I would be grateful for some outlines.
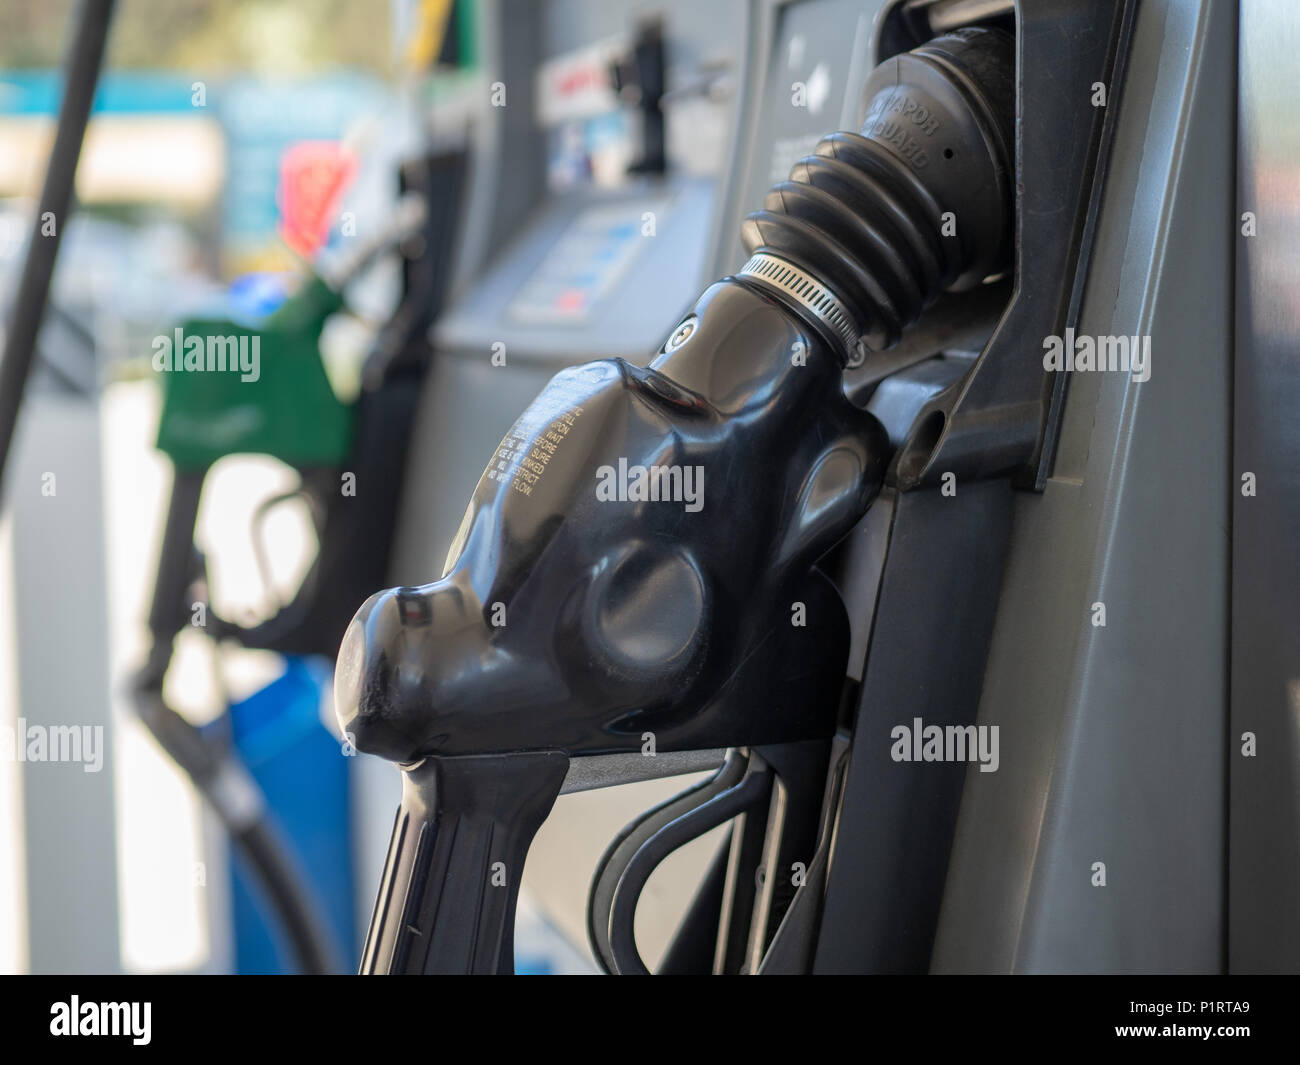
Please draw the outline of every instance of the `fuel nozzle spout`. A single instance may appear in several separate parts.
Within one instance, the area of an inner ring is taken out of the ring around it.
[[[871,352],[890,347],[942,292],[968,289],[1007,269],[1011,248],[1014,100],[1014,40],[1001,30],[971,28],[947,34],[878,65],[865,85],[866,118],[859,132],[838,132],[827,137],[767,194],[762,209],[746,217],[741,235],[751,258],[738,275],[769,290],[819,327],[847,363],[859,361],[858,343]]]

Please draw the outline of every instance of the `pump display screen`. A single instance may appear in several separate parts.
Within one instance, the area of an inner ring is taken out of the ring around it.
[[[509,317],[520,324],[575,323],[585,320],[593,307],[616,286],[663,221],[671,207],[671,199],[659,198],[593,206],[582,211],[562,234],[542,263],[522,286],[508,308]]]

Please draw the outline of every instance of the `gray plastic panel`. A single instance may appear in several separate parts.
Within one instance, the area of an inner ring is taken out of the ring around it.
[[[1231,335],[1234,6],[1227,1],[1149,0],[1140,7],[1080,333],[1152,336],[1152,375],[1144,384],[1116,372],[1072,375],[1055,471],[1041,496],[1023,495],[1018,504],[979,716],[980,723],[1001,726],[1001,767],[995,774],[968,773],[932,962],[934,971],[1216,971],[1224,966],[1229,430]],[[1093,886],[1095,862],[1105,862],[1106,886]],[[1096,602],[1106,604],[1106,626],[1092,625]]]
[[[1241,10],[1238,199],[1236,220],[1237,292],[1233,493],[1232,720],[1228,742],[1231,770],[1230,881],[1230,970],[1246,972],[1300,972],[1300,608],[1300,477],[1295,460],[1300,448],[1300,325],[1295,295],[1300,291],[1300,220],[1294,193],[1300,186],[1300,120],[1295,67],[1300,50],[1300,6],[1247,2]],[[1243,212],[1255,215],[1255,236],[1241,235]],[[1256,754],[1243,755],[1246,732],[1255,734]],[[1254,495],[1244,496],[1242,476],[1255,475]]]

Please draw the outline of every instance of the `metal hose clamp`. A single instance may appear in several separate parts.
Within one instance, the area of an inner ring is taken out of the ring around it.
[[[860,333],[843,303],[825,286],[803,270],[786,260],[764,252],[758,252],[737,272],[736,277],[748,277],[793,299],[830,330],[843,344],[845,361],[850,367],[861,362],[861,354],[858,344]]]

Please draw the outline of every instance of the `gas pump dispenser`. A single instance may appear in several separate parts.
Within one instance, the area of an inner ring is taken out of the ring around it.
[[[332,699],[348,762],[348,819],[379,884],[359,965],[363,974],[512,974],[517,918],[542,878],[587,890],[564,920],[607,974],[1273,973],[1300,968],[1300,846],[1296,580],[1295,373],[1295,95],[1286,82],[1300,33],[1287,6],[1188,0],[485,0],[426,5],[418,52],[473,52],[473,67],[433,107],[460,132],[403,169],[404,209],[370,250],[401,244],[402,302],[366,358],[356,403],[335,398],[317,343],[347,280],[314,270],[296,296],[255,328],[276,361],[260,387],[169,383],[158,443],[177,471],[150,614],[153,647],[131,690],[143,719],[222,816],[306,971],[337,969],[353,920],[317,905],[329,877],[297,865],[260,783],[225,729],[200,731],[163,698],[175,640],[207,589],[193,534],[203,477],[226,453],[257,452],[294,464],[318,509],[319,555],[292,601],[256,626],[202,611],[212,637],[290,656],[337,653]],[[112,4],[86,4],[40,209],[65,214]],[[59,244],[32,238],[2,373],[0,473]],[[681,906],[671,937],[644,934],[655,872],[671,864]],[[321,772],[273,783],[330,825],[338,798]],[[603,854],[548,853],[565,821]],[[185,326],[236,343],[254,328],[221,318]],[[574,806],[597,791],[610,830],[577,824]],[[359,506],[333,492],[345,463],[370,493]],[[712,839],[712,859],[690,870],[673,856]],[[680,795],[640,801],[692,773]],[[321,733],[314,700],[293,705]]]
[[[1233,235],[1231,192],[1233,14],[1229,4],[1046,0],[775,0],[753,6],[740,129],[709,259],[716,282],[664,324],[651,362],[575,344],[565,367],[499,436],[458,529],[420,539],[430,558],[361,607],[341,647],[335,709],[357,747],[397,763],[404,788],[364,954],[363,972],[510,972],[513,908],[530,842],[560,794],[711,766],[712,777],[640,816],[611,842],[592,879],[586,925],[593,955],[608,973],[645,973],[633,920],[648,876],[671,852],[716,826],[731,826],[657,972],[1216,971],[1232,965],[1277,965],[1290,940],[1252,937],[1265,916],[1227,908],[1224,892],[1227,786],[1228,662],[1237,647],[1224,596],[1234,564],[1220,531],[1228,521]],[[1259,861],[1261,839],[1248,833],[1227,861]]]

